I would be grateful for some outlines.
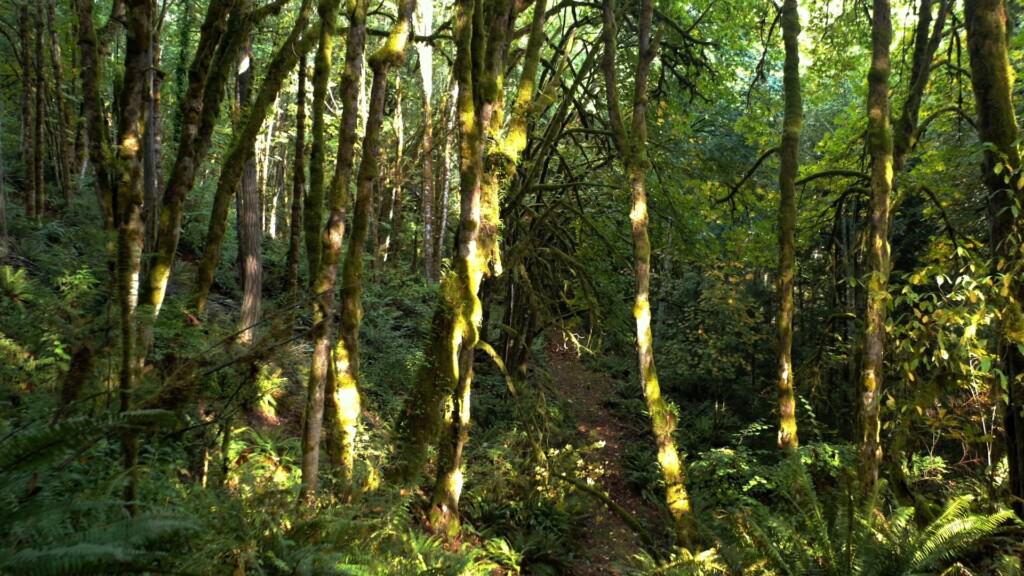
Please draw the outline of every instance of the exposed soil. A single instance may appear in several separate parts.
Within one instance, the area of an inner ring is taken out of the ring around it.
[[[574,348],[561,343],[559,339],[553,339],[549,352],[550,364],[555,386],[566,400],[577,423],[577,433],[588,443],[603,442],[603,446],[594,453],[595,460],[589,462],[603,469],[604,473],[598,480],[598,486],[623,508],[640,519],[643,525],[653,527],[660,521],[657,513],[627,484],[622,463],[622,451],[627,442],[636,441],[638,432],[624,426],[607,406],[607,400],[614,396],[614,381],[606,375],[589,370],[583,366]],[[595,516],[586,528],[582,556],[574,565],[572,574],[578,576],[615,575],[624,573],[623,568],[641,548],[640,539],[620,518],[595,499]]]

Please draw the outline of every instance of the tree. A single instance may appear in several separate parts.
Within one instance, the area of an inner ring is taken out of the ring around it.
[[[792,359],[795,263],[796,189],[795,181],[799,168],[798,156],[800,133],[802,121],[802,105],[800,88],[799,51],[800,24],[797,0],[786,0],[782,7],[782,28],[785,47],[784,80],[784,113],[782,142],[779,149],[780,161],[779,185],[780,191],[779,215],[778,314],[776,321],[778,328],[778,384],[780,423],[778,438],[778,446],[785,450],[795,449],[799,444],[797,430]]]
[[[423,121],[421,147],[422,178],[421,185],[421,203],[420,210],[422,219],[423,269],[425,277],[432,282],[438,281],[438,263],[434,240],[436,224],[435,206],[437,202],[434,186],[434,173],[433,108],[432,104],[433,92],[433,63],[434,51],[430,42],[416,42],[415,47],[418,56],[422,95],[422,115]],[[416,35],[422,37],[431,36],[433,27],[433,3],[429,1],[417,2],[417,8],[414,14],[414,30]]]
[[[867,116],[867,151],[871,158],[870,184],[869,275],[867,282],[868,295],[865,316],[864,350],[862,384],[862,413],[861,474],[862,490],[866,495],[873,492],[878,480],[878,470],[882,455],[880,436],[880,396],[884,373],[885,333],[886,309],[888,305],[888,281],[891,264],[888,233],[890,193],[892,189],[893,167],[893,137],[889,107],[890,45],[893,36],[889,0],[874,0],[872,16],[872,59],[868,77]]]
[[[292,194],[290,203],[291,211],[289,222],[289,244],[286,265],[286,276],[289,289],[293,292],[297,291],[299,284],[299,262],[303,228],[302,224],[303,202],[305,195],[305,167],[306,146],[305,141],[306,125],[306,71],[307,65],[305,55],[299,61],[299,66],[297,85],[295,127],[295,149],[292,173]]]
[[[1016,335],[1020,332],[1021,304],[1024,300],[1024,290],[1012,271],[1019,267],[1020,253],[1016,216],[1021,201],[1020,184],[1021,155],[1018,145],[1019,132],[1012,96],[1013,76],[1008,53],[1007,11],[1003,0],[968,0],[965,5],[965,21],[977,115],[978,138],[989,144],[986,148],[982,165],[982,177],[988,192],[988,214],[991,232],[990,249],[996,264],[994,272],[1003,275],[1003,292],[1006,302],[999,331],[998,354],[1006,380],[1004,430],[1009,468],[1009,490],[1012,504],[1018,516],[1024,519],[1024,394],[1020,374],[1024,361]]]
[[[141,144],[145,135],[146,117],[144,97],[151,44],[153,9],[151,0],[126,0],[126,19],[127,40],[125,51],[124,75],[119,100],[121,107],[118,125],[117,149],[115,170],[117,189],[116,197],[117,217],[117,297],[120,314],[121,358],[119,381],[120,412],[127,412],[132,407],[132,397],[140,376],[137,372],[135,315],[138,299],[140,264],[143,246],[143,223],[142,219],[143,193]],[[131,428],[122,434],[122,446],[125,468],[130,476],[123,496],[129,510],[133,512],[137,495],[137,441]]]
[[[636,338],[640,377],[658,451],[658,461],[666,492],[666,502],[675,523],[676,540],[681,547],[688,547],[694,538],[692,507],[686,488],[684,464],[678,453],[673,436],[675,417],[661,393],[654,360],[653,337],[651,328],[650,289],[651,250],[648,232],[648,218],[646,172],[649,168],[647,153],[647,129],[648,79],[651,65],[657,53],[659,37],[652,34],[654,8],[652,0],[643,0],[640,9],[638,35],[639,46],[636,66],[631,125],[628,132],[621,115],[616,74],[617,33],[615,0],[605,0],[603,7],[603,69],[610,124],[617,152],[622,159],[632,198],[630,214],[634,257],[633,263],[636,287],[633,313],[636,323]]]
[[[314,348],[308,382],[302,441],[303,464],[302,469],[303,478],[300,498],[309,498],[314,494],[318,483],[320,435],[324,418],[324,403],[328,403],[333,416],[329,419],[330,425],[342,426],[340,414],[354,406],[358,418],[358,395],[354,398],[340,398],[334,389],[325,391],[330,377],[328,371],[338,369],[330,365],[330,361],[334,316],[334,284],[336,280],[338,261],[344,236],[345,212],[348,202],[356,134],[358,83],[361,72],[366,40],[366,0],[349,0],[346,5],[346,13],[349,23],[347,35],[344,74],[342,78],[342,122],[335,168],[330,185],[329,201],[330,211],[327,223],[322,234],[322,247],[317,247],[324,257],[318,269],[310,269],[315,327],[313,335]],[[338,438],[338,445],[331,452],[331,460],[341,465],[346,460]],[[342,470],[342,478],[350,481],[351,461]],[[346,393],[359,392],[354,389],[346,389]],[[310,217],[308,210],[305,217]]]
[[[310,48],[314,39],[318,38],[318,27],[307,27],[312,0],[303,0],[293,27],[269,63],[264,79],[251,105],[242,114],[241,128],[234,138],[229,152],[225,158],[218,182],[202,260],[199,266],[194,291],[195,308],[200,312],[204,310],[213,281],[215,268],[219,262],[221,246],[223,241],[230,201],[240,180],[253,143],[280,88],[301,54]]]

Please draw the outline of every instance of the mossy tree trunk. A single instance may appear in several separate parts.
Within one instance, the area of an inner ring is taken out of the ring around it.
[[[780,156],[778,230],[779,253],[777,286],[778,309],[777,322],[778,400],[780,417],[778,446],[785,450],[793,450],[799,445],[797,429],[792,356],[794,304],[796,204],[795,182],[799,167],[798,161],[799,143],[802,120],[802,106],[799,63],[799,43],[800,23],[797,0],[784,0],[781,17],[785,50],[784,73],[784,111],[782,140],[779,150]]]
[[[356,126],[359,115],[357,103],[367,35],[366,22],[368,0],[346,0],[346,12],[349,23],[346,42],[345,66],[341,82],[342,112],[341,128],[335,167],[329,190],[329,216],[317,249],[323,257],[315,276],[311,270],[314,320],[313,341],[314,348],[308,383],[302,442],[302,475],[301,498],[307,499],[315,494],[318,483],[320,438],[324,420],[325,402],[331,415],[326,419],[330,426],[340,428],[344,413],[354,404],[358,416],[358,394],[354,399],[339,396],[334,378],[329,371],[338,369],[330,365],[331,347],[334,319],[334,298],[337,270],[344,234],[346,211],[348,205],[356,135]],[[347,480],[351,477],[351,463],[345,464],[342,434],[340,430],[329,430],[328,455],[329,461],[341,464],[340,475]]]
[[[322,0],[317,7],[321,26],[319,44],[314,60],[314,68],[312,80],[313,91],[309,186],[304,207],[304,220],[309,276],[311,284],[318,279],[321,256],[321,237],[323,218],[326,143],[325,122],[325,113],[328,94],[328,86],[331,73],[339,0]]]
[[[877,484],[882,451],[880,436],[880,396],[884,375],[885,325],[888,301],[888,281],[890,269],[890,251],[888,239],[890,197],[893,175],[893,131],[890,123],[889,78],[891,69],[890,50],[892,27],[889,0],[874,0],[872,18],[872,58],[868,76],[867,112],[868,119],[867,138],[867,151],[871,159],[870,188],[871,196],[869,220],[867,296],[861,382],[862,402],[861,406],[862,438],[860,450],[861,464],[861,489],[866,496],[872,494]]]
[[[397,18],[384,44],[367,59],[372,75],[366,127],[356,185],[356,194],[351,233],[342,272],[342,278],[338,342],[334,352],[334,368],[336,389],[333,395],[337,410],[337,436],[340,441],[339,482],[343,490],[349,489],[354,461],[355,439],[360,414],[359,379],[359,332],[362,318],[363,264],[369,220],[371,216],[373,188],[380,175],[380,144],[389,74],[404,63],[406,47],[411,30],[411,18],[416,0],[401,0],[398,5]],[[335,190],[332,185],[332,194],[347,193],[347,189]],[[337,254],[333,254],[332,266],[336,268]]]
[[[1021,340],[1013,334],[1020,334],[1022,318],[1021,306],[1024,301],[1024,285],[1017,279],[1022,261],[1018,221],[1014,214],[1019,211],[1024,195],[1020,192],[1021,156],[1018,140],[1019,132],[1013,100],[1013,72],[1009,58],[1008,15],[1004,0],[967,0],[965,4],[965,20],[977,114],[979,139],[992,145],[985,150],[982,166],[983,179],[989,192],[990,247],[995,261],[995,272],[1004,278],[1003,294],[1005,301],[998,345],[1001,367],[1007,379],[1004,412],[1004,430],[1009,468],[1009,488],[1011,504],[1019,517],[1024,518],[1024,386],[1021,382],[1021,373],[1024,369],[1024,356],[1020,351]]]
[[[499,104],[499,73],[503,71],[509,30],[517,7],[501,1],[489,5],[486,13],[482,4],[471,0],[457,4],[456,59],[451,100],[442,105],[444,123],[458,121],[461,210],[453,271],[441,279],[440,296],[431,324],[430,340],[410,398],[406,402],[397,425],[396,455],[387,475],[402,484],[415,483],[426,464],[428,447],[444,428],[439,445],[438,479],[435,485],[431,516],[435,527],[453,533],[458,531],[458,500],[461,492],[462,450],[468,437],[472,352],[476,344],[482,308],[478,295],[481,282],[489,267],[499,268],[496,236],[498,229],[497,193],[514,171],[519,152],[525,145],[525,129],[532,100],[542,35],[543,1],[533,3],[540,16],[535,13],[512,121],[506,138],[497,139],[499,122],[492,122],[494,105]],[[435,257],[440,261],[447,211],[447,156],[455,129],[446,129],[439,187],[442,193],[435,208],[437,227],[434,234]],[[501,171],[492,178],[494,207],[485,213],[483,193],[484,175],[483,129],[496,137],[488,158],[488,166]],[[518,133],[523,135],[521,146],[515,144]]]
[[[454,69],[459,92],[456,104],[459,127],[461,210],[453,274],[442,279],[441,294],[443,312],[434,313],[447,321],[433,337],[448,341],[444,346],[433,345],[432,353],[444,355],[433,359],[428,364],[434,371],[426,385],[434,387],[432,403],[443,400],[444,427],[438,446],[438,474],[431,503],[430,520],[434,529],[452,535],[459,531],[458,505],[462,487],[462,451],[468,438],[469,406],[473,348],[477,341],[482,309],[478,294],[486,263],[486,256],[481,250],[479,239],[482,223],[483,121],[479,95],[485,39],[483,3],[479,0],[459,0],[456,5],[455,26],[456,59]],[[422,405],[413,410],[437,410],[437,405]]]
[[[647,84],[651,65],[658,48],[658,38],[652,36],[654,10],[652,0],[643,0],[640,9],[638,35],[639,48],[635,76],[631,126],[628,131],[621,116],[616,75],[616,38],[617,30],[614,0],[605,0],[603,8],[604,27],[603,34],[604,44],[603,65],[610,122],[616,147],[622,158],[632,197],[630,216],[634,249],[635,298],[633,312],[636,323],[637,348],[641,382],[658,450],[658,461],[665,486],[667,506],[673,518],[677,544],[688,547],[694,538],[694,522],[691,503],[685,485],[685,468],[674,441],[675,418],[667,402],[662,395],[655,366],[649,297],[651,247],[648,232],[646,172],[650,167],[646,152],[647,142],[646,109],[648,101]]]
[[[228,152],[224,158],[212,209],[203,256],[199,265],[194,293],[194,306],[199,313],[203,312],[213,283],[214,273],[220,259],[220,252],[226,230],[226,222],[231,201],[239,183],[253,143],[285,79],[297,62],[299,55],[307,52],[318,37],[318,27],[307,27],[312,0],[303,0],[293,27],[269,63],[265,76],[250,107],[242,113],[241,128],[234,138]]]
[[[116,165],[117,191],[116,195],[117,219],[117,297],[119,306],[122,353],[120,372],[120,409],[123,413],[131,408],[133,394],[139,375],[136,370],[135,355],[135,312],[138,301],[139,275],[144,233],[142,217],[143,197],[142,166],[142,145],[146,124],[146,114],[144,102],[153,19],[153,0],[127,0],[126,39],[124,73],[119,101],[121,105],[118,126]],[[137,448],[135,434],[127,429],[122,436],[124,464],[129,473],[124,497],[130,511],[134,511],[134,504],[137,498],[137,485],[136,472]]]
[[[181,233],[182,210],[186,196],[194,185],[196,173],[206,154],[217,118],[234,56],[250,24],[249,0],[225,0],[221,2],[211,2],[204,19],[192,62],[188,69],[188,85],[179,106],[180,126],[175,161],[162,197],[157,226],[157,240],[154,253],[148,267],[144,302],[153,318],[159,314],[164,299]],[[231,17],[229,25],[229,15],[237,6],[239,11]]]

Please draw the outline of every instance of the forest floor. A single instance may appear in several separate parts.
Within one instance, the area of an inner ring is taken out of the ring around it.
[[[574,348],[553,340],[548,353],[555,388],[562,394],[574,416],[579,435],[589,443],[602,442],[602,446],[593,453],[596,460],[588,463],[604,470],[596,483],[615,502],[635,516],[646,526],[658,526],[658,513],[628,485],[622,460],[623,447],[636,438],[637,432],[624,425],[613,412],[608,401],[615,396],[615,381],[607,375],[589,370],[583,365]],[[623,521],[602,503],[596,503],[595,516],[584,529],[584,537],[581,556],[573,567],[573,575],[580,576],[615,575],[623,574],[622,566],[628,565],[632,557],[642,549],[640,539]]]

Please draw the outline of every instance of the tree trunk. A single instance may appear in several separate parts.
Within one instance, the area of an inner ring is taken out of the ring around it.
[[[189,76],[189,59],[193,13],[193,2],[185,1],[182,8],[182,13],[178,25],[178,40],[177,53],[178,61],[175,70],[175,91],[178,102],[182,103],[188,98]],[[175,142],[179,142],[184,124],[185,111],[184,106],[179,106],[175,113],[172,126],[172,136]]]
[[[35,205],[32,211],[37,222],[41,221],[46,211],[46,184],[44,174],[44,166],[47,147],[53,149],[44,143],[45,135],[44,129],[46,120],[49,116],[47,112],[47,94],[44,45],[42,37],[43,33],[42,19],[40,14],[37,10],[35,14],[33,35],[35,47],[34,53],[35,81],[34,140],[35,144],[33,162],[35,189]],[[55,159],[60,155],[54,154]]]
[[[622,158],[632,197],[630,216],[634,249],[634,269],[636,286],[633,313],[636,323],[637,352],[641,382],[658,450],[658,461],[665,486],[667,506],[674,520],[677,544],[688,547],[694,538],[694,522],[690,500],[685,485],[685,468],[674,441],[675,418],[661,392],[655,366],[649,297],[651,248],[648,233],[648,213],[645,175],[650,166],[646,155],[647,137],[646,113],[649,70],[658,48],[658,38],[651,39],[653,11],[652,0],[643,0],[640,11],[638,60],[636,65],[631,127],[628,133],[621,117],[615,67],[617,25],[616,27],[614,0],[604,0],[604,41],[603,64],[610,121],[617,149]]]
[[[861,489],[866,496],[874,493],[878,478],[878,470],[882,455],[880,439],[880,396],[884,375],[885,324],[888,297],[888,279],[890,268],[890,254],[888,238],[890,192],[892,188],[893,162],[893,137],[889,108],[890,44],[893,36],[889,0],[874,0],[872,28],[872,61],[868,76],[868,110],[867,151],[871,158],[871,208],[869,228],[869,277],[867,283],[868,294],[865,315],[865,326],[862,376],[862,398]]]
[[[396,81],[396,107],[393,120],[396,140],[396,152],[393,181],[393,194],[388,222],[388,234],[383,246],[381,262],[382,266],[387,265],[389,261],[399,261],[401,252],[401,236],[403,224],[404,184],[403,162],[405,145],[404,136],[405,127],[403,114],[400,81],[400,76]],[[424,120],[424,125],[429,125],[429,121]]]
[[[469,437],[471,388],[473,377],[473,358],[480,336],[483,314],[480,290],[482,280],[492,272],[500,270],[497,234],[500,224],[497,202],[497,188],[491,186],[494,176],[483,166],[486,135],[496,139],[501,116],[500,107],[503,90],[504,64],[509,45],[507,41],[515,23],[516,3],[506,0],[485,3],[478,0],[474,8],[462,7],[463,12],[470,12],[472,21],[460,23],[469,30],[458,33],[455,73],[458,77],[461,163],[460,167],[461,205],[459,241],[455,263],[456,294],[459,298],[450,335],[453,348],[449,365],[445,367],[455,385],[446,404],[449,414],[438,445],[438,469],[429,518],[435,529],[454,537],[460,530],[459,506],[463,474],[463,453]]]
[[[154,30],[151,45],[147,53],[148,63],[146,78],[145,100],[147,120],[143,149],[144,191],[145,252],[150,253],[155,249],[158,231],[159,201],[158,191],[160,186],[159,175],[160,148],[159,143],[159,105],[160,83],[156,70],[159,66],[159,30]]]
[[[328,86],[331,73],[335,33],[339,0],[321,0],[318,9],[321,25],[318,51],[315,56],[312,83],[313,90],[309,186],[304,207],[304,220],[309,278],[312,284],[318,277],[321,255],[321,237],[323,218],[326,143],[325,124],[325,112],[328,95]]]
[[[388,78],[392,69],[400,67],[404,62],[406,44],[409,36],[411,16],[416,0],[401,0],[398,6],[398,17],[384,45],[370,56],[368,61],[372,74],[366,129],[359,168],[356,180],[356,196],[351,234],[343,267],[342,278],[338,343],[334,353],[337,392],[336,392],[340,447],[339,479],[344,490],[350,483],[354,460],[355,436],[360,414],[359,385],[359,331],[363,314],[362,303],[363,258],[368,226],[371,215],[373,186],[380,173],[379,156]],[[336,270],[337,254],[333,254],[331,264]]]
[[[243,294],[239,324],[238,342],[246,345],[251,344],[256,332],[255,326],[259,319],[262,299],[262,261],[261,252],[262,230],[260,212],[260,193],[256,179],[256,163],[254,142],[250,142],[241,180],[239,199],[239,208],[236,214],[237,221],[239,258],[241,265],[242,288]],[[246,41],[243,46],[238,69],[237,84],[237,97],[240,108],[248,106],[254,65],[252,61],[253,56],[250,42]]]
[[[433,155],[433,112],[432,108],[433,86],[433,46],[428,42],[418,42],[415,46],[418,57],[423,100],[422,104],[423,132],[421,146],[422,176],[421,191],[421,204],[423,257],[423,272],[429,282],[438,282],[439,266],[436,254],[434,237],[436,222]],[[418,3],[414,18],[414,30],[417,36],[431,36],[433,29],[433,2],[424,1]]]
[[[206,154],[223,98],[224,88],[242,39],[246,36],[250,18],[247,0],[242,0],[239,8],[229,20],[229,15],[238,4],[235,0],[226,0],[222,2],[211,2],[204,19],[193,59],[188,71],[188,86],[179,107],[181,122],[175,161],[161,200],[155,251],[147,271],[145,304],[151,308],[150,314],[155,318],[159,314],[166,292],[181,232],[182,211],[185,199],[194,184],[196,173]]]
[[[196,285],[194,291],[194,305],[198,313],[203,312],[213,283],[214,273],[220,258],[220,252],[226,229],[226,221],[232,197],[236,190],[254,141],[283,82],[297,62],[299,55],[306,52],[318,36],[317,26],[307,27],[312,0],[303,0],[292,30],[278,49],[268,67],[263,81],[251,106],[243,113],[242,128],[234,139],[224,160],[218,183],[208,229],[205,249],[197,273]]]
[[[142,218],[143,195],[141,143],[145,136],[146,114],[144,99],[151,41],[153,14],[152,0],[128,0],[126,27],[127,33],[124,74],[119,101],[122,105],[118,125],[118,143],[116,159],[117,187],[117,280],[122,348],[120,375],[120,409],[123,413],[131,408],[131,397],[138,381],[135,358],[135,312],[138,299],[139,274],[144,232]],[[137,482],[136,473],[137,447],[134,431],[124,431],[122,439],[125,469],[130,471],[124,497],[130,512],[134,512],[134,503],[137,497]]]
[[[299,268],[300,248],[302,240],[302,216],[305,187],[305,159],[306,147],[305,143],[306,123],[305,107],[306,103],[306,74],[307,64],[305,54],[299,61],[297,96],[297,108],[295,120],[296,130],[294,160],[292,182],[291,210],[289,225],[289,246],[286,263],[286,274],[289,291],[296,293],[299,285]]]
[[[29,219],[35,219],[37,188],[41,185],[36,180],[35,162],[37,147],[35,114],[36,92],[37,88],[35,78],[36,69],[33,56],[30,13],[26,2],[19,9],[19,32],[22,60],[22,106],[21,121],[22,143],[22,156],[25,178],[24,191],[25,213]]]
[[[798,156],[802,114],[799,61],[799,42],[800,24],[797,0],[785,0],[782,9],[782,27],[785,49],[784,76],[784,113],[782,142],[780,146],[780,198],[778,218],[779,250],[777,339],[778,369],[778,396],[780,419],[778,446],[785,450],[793,450],[799,445],[798,441],[792,360],[794,302],[796,203],[795,181],[798,171]]]
[[[69,135],[68,131],[74,124],[65,96],[64,74],[62,52],[56,25],[56,0],[45,0],[46,20],[50,43],[50,57],[54,83],[54,103],[57,113],[56,121],[60,161],[58,165],[61,172],[60,177],[63,189],[65,204],[70,206],[75,188],[72,182],[72,168],[75,156],[72,140]]]
[[[437,275],[440,276],[440,264],[448,251],[446,247],[446,240],[448,240],[448,219],[452,180],[451,171],[451,161],[456,132],[456,103],[458,86],[453,77],[451,89],[446,98],[446,106],[442,106],[443,111],[444,143],[441,153],[441,169],[439,175],[440,196],[435,206],[438,222],[434,235],[435,257],[438,263]]]
[[[983,179],[989,191],[990,248],[996,262],[996,273],[1005,275],[1005,309],[999,331],[998,352],[1007,383],[1004,423],[1008,462],[1011,505],[1019,517],[1024,519],[1024,387],[1021,382],[1024,358],[1020,351],[1021,342],[1012,335],[1021,332],[1021,304],[1024,300],[1024,285],[1016,279],[1021,265],[1018,242],[1019,228],[1014,213],[1024,197],[1019,188],[1021,157],[1018,141],[1019,133],[1013,100],[1013,73],[1008,53],[1009,49],[1006,6],[1002,0],[968,0],[965,4],[965,20],[977,114],[979,139],[992,145],[985,149],[982,171]]]
[[[111,232],[116,224],[113,209],[113,186],[110,172],[105,157],[105,150],[109,147],[108,132],[100,89],[102,74],[98,43],[93,24],[93,0],[77,0],[79,48],[81,67],[84,121],[87,134],[89,156],[95,172],[95,184],[98,201],[103,221],[103,229]]]
[[[318,483],[320,441],[326,402],[331,417],[326,420],[339,429],[344,415],[354,408],[358,417],[358,391],[346,389],[345,394],[356,394],[354,398],[339,394],[334,378],[328,378],[330,362],[334,315],[334,295],[338,261],[342,245],[353,161],[357,117],[358,79],[361,74],[366,38],[367,0],[356,0],[347,4],[349,25],[347,35],[345,65],[341,88],[342,102],[342,120],[335,168],[330,184],[330,214],[319,244],[313,249],[323,255],[323,261],[309,257],[314,326],[313,335],[313,353],[309,375],[302,439],[302,482],[299,498],[308,499],[315,495]],[[316,122],[316,107],[320,108],[320,147],[324,145],[322,132],[324,92],[316,99],[316,75],[321,74],[325,83],[330,71],[330,55],[336,23],[338,3],[324,0],[319,7],[323,35],[314,74],[314,122]],[[341,464],[340,474],[345,480],[351,477],[351,462],[344,464],[343,435],[341,429],[329,431],[332,441],[328,445],[328,460]],[[313,225],[319,228],[320,216],[310,214],[314,202],[307,198],[304,218],[313,220]],[[315,162],[320,162],[321,188],[323,175],[322,148],[318,156],[311,159],[311,173],[315,168]],[[308,219],[305,223],[308,250],[310,223]],[[314,147],[317,138],[314,125]]]

